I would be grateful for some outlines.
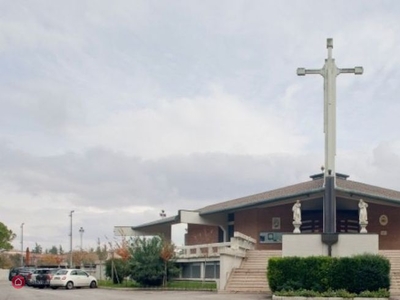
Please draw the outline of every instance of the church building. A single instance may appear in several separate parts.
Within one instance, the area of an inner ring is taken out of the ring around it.
[[[325,144],[325,164],[320,174],[311,175],[310,179],[296,184],[203,207],[196,210],[179,210],[175,216],[162,218],[153,222],[135,226],[115,226],[115,235],[137,236],[161,234],[171,239],[171,227],[176,224],[185,223],[187,227],[185,245],[178,254],[178,261],[182,267],[182,278],[219,279],[219,290],[249,291],[254,287],[255,277],[251,278],[247,287],[240,286],[246,281],[246,277],[240,277],[240,268],[245,269],[246,274],[259,272],[261,284],[254,291],[267,291],[268,287],[265,281],[265,272],[267,257],[287,255],[323,255],[342,256],[366,252],[386,254],[394,253],[400,257],[400,192],[351,180],[349,176],[336,172],[335,166],[336,144],[336,76],[345,73],[363,74],[363,68],[339,69],[332,58],[333,40],[327,39],[328,56],[322,69],[311,69],[299,68],[296,73],[300,76],[311,74],[321,75],[324,80],[324,122]],[[262,259],[257,262],[255,255],[261,255]],[[248,264],[253,258],[255,262],[252,266]]]

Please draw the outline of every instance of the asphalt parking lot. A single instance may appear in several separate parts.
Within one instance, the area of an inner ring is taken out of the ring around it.
[[[59,289],[55,290],[49,289],[37,289],[30,287],[24,287],[20,289],[15,289],[10,282],[2,281],[0,284],[0,300],[51,300],[55,299],[60,300],[68,300],[72,299],[77,300],[129,300],[156,300],[160,299],[165,300],[205,300],[227,300],[246,299],[253,300],[270,299],[270,297],[264,294],[231,294],[211,292],[191,291],[162,291],[144,290],[140,291],[136,290],[124,290],[104,289],[100,288],[96,289],[75,289],[71,290]]]

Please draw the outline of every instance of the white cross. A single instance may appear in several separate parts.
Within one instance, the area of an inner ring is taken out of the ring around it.
[[[353,73],[360,76],[363,72],[363,68],[359,67],[342,69],[337,68],[335,61],[332,57],[333,39],[329,38],[327,40],[328,57],[322,69],[313,69],[297,68],[297,75],[302,76],[309,74],[318,74],[324,76],[324,122],[325,144],[325,156],[324,177],[331,176],[335,176],[335,167],[336,145],[336,77],[342,73]]]

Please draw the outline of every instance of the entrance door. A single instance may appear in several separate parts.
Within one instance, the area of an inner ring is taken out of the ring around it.
[[[301,232],[304,233],[322,233],[323,231],[323,227],[322,210],[310,210],[306,211],[302,211],[302,224],[300,228]]]
[[[359,228],[358,211],[356,210],[350,210],[342,211],[344,210],[340,210],[338,211],[337,212],[337,230],[335,230],[339,233],[357,233],[359,232]]]
[[[336,214],[336,233],[355,233],[359,232],[358,215],[358,210],[338,210]],[[323,233],[323,210],[311,210],[309,211],[302,211],[302,224],[300,229],[302,233]]]

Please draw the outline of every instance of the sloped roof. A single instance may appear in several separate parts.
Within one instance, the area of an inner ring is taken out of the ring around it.
[[[352,192],[361,195],[388,201],[393,202],[400,203],[400,191],[393,190],[371,185],[358,182],[349,180],[337,180],[337,190],[348,192]]]
[[[169,224],[171,225],[179,223],[178,217],[180,216],[176,215],[174,216],[162,218],[161,219],[150,222],[143,224],[138,225],[136,226],[132,226],[132,229],[137,230],[142,228],[155,226]]]
[[[200,215],[204,215],[221,212],[240,209],[282,201],[305,195],[310,195],[320,193],[324,191],[324,180],[322,174],[311,176],[312,180],[265,192],[247,196],[226,201],[207,206],[194,211],[198,212]],[[336,190],[347,193],[379,200],[383,202],[394,203],[400,206],[400,191],[393,190],[354,181],[347,179],[347,175],[337,173],[336,182]],[[161,219],[151,222],[132,227],[134,230],[175,224],[180,223],[179,215]]]
[[[213,213],[219,211],[242,208],[249,206],[264,204],[266,203],[294,197],[304,194],[310,194],[322,191],[324,182],[323,178],[313,180],[289,186],[265,192],[253,195],[243,197],[207,206],[198,210],[197,211],[201,214]]]
[[[313,180],[265,192],[239,198],[211,205],[202,208],[197,210],[200,214],[204,214],[215,213],[221,211],[232,210],[270,203],[303,195],[317,193],[324,190],[324,180],[322,174],[321,175],[310,176]],[[385,201],[392,202],[400,204],[400,192],[393,190],[379,187],[354,181],[347,180],[347,175],[340,174],[342,176],[337,176],[336,180],[337,190],[375,198]]]

